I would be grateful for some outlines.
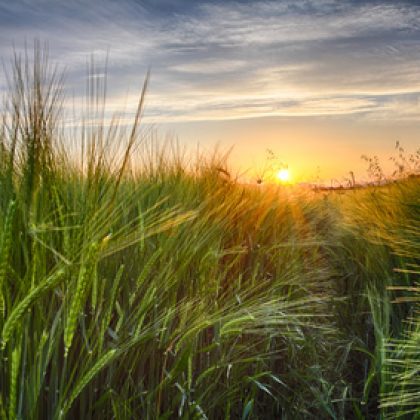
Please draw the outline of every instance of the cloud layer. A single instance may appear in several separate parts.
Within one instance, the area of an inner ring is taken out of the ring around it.
[[[320,0],[284,1],[208,1],[202,2],[165,0],[151,1],[110,0],[72,1],[33,0],[9,2],[0,0],[0,56],[7,61],[14,45],[17,50],[22,49],[25,38],[29,44],[34,37],[48,41],[52,58],[65,66],[69,91],[77,97],[82,94],[86,76],[86,63],[93,52],[100,62],[109,50],[109,104],[116,110],[126,102],[129,110],[133,106],[147,68],[152,67],[152,79],[148,104],[148,118],[153,121],[181,121],[250,118],[266,116],[301,116],[334,115],[373,119],[417,120],[420,116],[420,7],[413,2],[361,2]]]

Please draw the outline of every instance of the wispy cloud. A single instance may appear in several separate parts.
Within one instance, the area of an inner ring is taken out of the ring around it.
[[[148,119],[155,121],[213,120],[270,116],[345,115],[363,114],[364,118],[389,118],[416,119],[420,116],[417,112],[420,95],[420,8],[413,2],[396,2],[276,1],[242,2],[238,1],[178,2],[167,0],[137,2],[126,0],[120,2],[93,0],[89,2],[35,0],[0,3],[0,56],[6,59],[10,54],[12,44],[21,49],[25,38],[29,41],[34,37],[49,41],[52,58],[65,65],[69,90],[77,96],[81,94],[86,76],[85,64],[92,52],[101,58],[109,50],[110,102],[115,109],[126,100],[128,108],[135,103],[135,95],[148,66],[152,66],[152,80],[148,105]]]

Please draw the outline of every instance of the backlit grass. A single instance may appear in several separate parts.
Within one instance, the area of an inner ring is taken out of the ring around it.
[[[36,47],[34,63],[15,57],[9,79],[10,91],[6,98],[0,137],[0,320],[1,340],[0,375],[0,413],[3,418],[173,418],[230,419],[285,418],[412,418],[420,406],[419,361],[419,270],[420,182],[415,176],[390,185],[347,191],[343,194],[293,190],[287,188],[242,184],[230,177],[224,156],[198,156],[190,161],[176,148],[160,148],[146,139],[140,125],[148,78],[140,97],[137,115],[129,129],[115,120],[109,125],[104,119],[104,86],[90,79],[83,125],[70,133],[62,128],[62,78],[48,63],[43,51]]]

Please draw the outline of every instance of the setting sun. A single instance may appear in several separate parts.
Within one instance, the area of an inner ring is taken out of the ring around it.
[[[282,182],[286,182],[290,181],[290,173],[288,169],[287,168],[283,168],[277,172],[277,178]]]

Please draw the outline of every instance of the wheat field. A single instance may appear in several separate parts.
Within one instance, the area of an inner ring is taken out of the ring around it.
[[[401,176],[398,182],[343,191],[318,191],[246,184],[231,176],[226,156],[220,154],[187,156],[175,145],[163,147],[148,139],[141,122],[147,87],[147,77],[132,124],[104,120],[105,86],[92,79],[88,86],[82,124],[75,130],[64,129],[62,75],[48,63],[46,53],[37,48],[33,60],[16,56],[9,71],[9,91],[5,99],[0,132],[0,416],[11,419],[113,418],[118,419],[263,419],[420,418],[420,323],[419,319],[420,181],[415,174]],[[411,163],[418,169],[418,158]]]

